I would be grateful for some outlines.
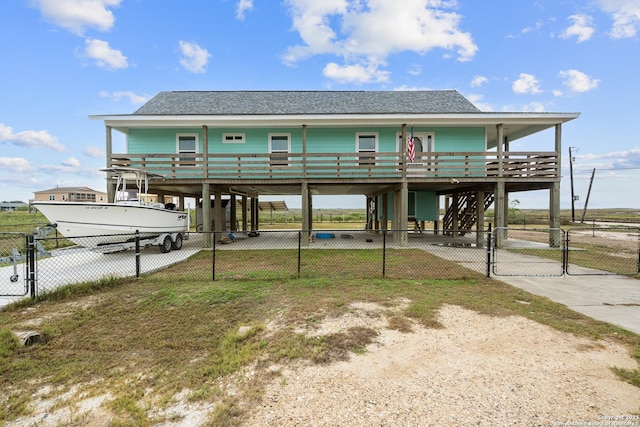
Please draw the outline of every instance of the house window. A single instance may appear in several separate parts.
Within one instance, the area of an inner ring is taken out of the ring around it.
[[[198,139],[197,134],[178,134],[176,138],[177,138],[176,146],[176,150],[178,154],[193,154],[197,153]],[[191,166],[196,166],[195,162],[196,160],[195,156],[182,156],[178,157],[179,163],[176,165],[182,167]]]
[[[51,201],[55,201],[55,195],[49,195],[49,200]]]
[[[230,133],[223,133],[222,136],[222,143],[233,143],[240,144],[245,143],[245,134],[243,133],[234,134]]]
[[[358,155],[358,165],[363,166],[371,166],[375,165],[375,153],[377,152],[378,144],[378,133],[356,133],[356,151],[359,153],[366,153]]]
[[[291,134],[269,134],[269,152],[271,153],[270,162],[271,166],[289,166],[289,158],[287,154],[290,152],[290,146]]]

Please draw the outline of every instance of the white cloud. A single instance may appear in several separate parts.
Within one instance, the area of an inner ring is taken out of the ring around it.
[[[122,54],[119,50],[111,48],[108,42],[96,39],[85,39],[85,48],[84,55],[89,58],[93,59],[99,67],[107,68],[113,70],[122,69],[128,67],[127,57]]]
[[[597,79],[594,79],[582,72],[574,69],[564,70],[559,72],[559,76],[563,79],[563,84],[568,87],[571,93],[584,93],[596,88],[601,80]],[[557,96],[563,95],[561,91],[557,90],[553,94]]]
[[[535,26],[527,27],[524,28],[520,31],[524,34],[525,34],[536,31],[543,27],[544,26],[544,22],[542,20],[538,20],[534,25]]]
[[[635,36],[640,26],[640,0],[596,0],[596,2],[604,12],[609,13],[614,21],[609,35],[613,38],[630,38]]]
[[[236,18],[240,20],[244,20],[245,16],[245,12],[253,9],[253,0],[239,0],[237,4],[236,14]]]
[[[110,93],[106,91],[101,91],[99,95],[104,98],[110,98],[117,102],[121,101],[123,99],[128,99],[131,104],[142,104],[148,101],[151,98],[147,95],[138,95],[131,91],[115,91]]]
[[[106,154],[104,150],[98,147],[94,146],[85,146],[83,150],[83,154],[89,157],[96,158],[101,158],[105,157]]]
[[[61,162],[62,165],[65,166],[73,168],[76,168],[80,166],[80,162],[74,157],[71,157],[67,159],[62,161]]]
[[[0,157],[0,169],[5,169],[10,171],[14,173],[24,173],[31,172],[32,168],[28,160],[23,158],[11,157]]]
[[[315,55],[329,54],[343,57],[346,64],[338,75],[374,68],[384,63],[390,54],[406,51],[412,51],[423,55],[437,48],[456,52],[459,61],[467,61],[473,58],[478,49],[469,33],[460,30],[461,16],[453,11],[456,5],[456,1],[424,0],[404,0],[400,8],[397,0],[363,0],[359,1],[337,0],[314,1],[310,0],[287,0],[293,20],[293,27],[299,34],[302,40],[301,44],[289,47],[283,57],[284,63],[291,64]],[[336,63],[327,65],[331,71],[338,71]]]
[[[479,87],[484,84],[488,82],[488,80],[486,77],[478,75],[476,75],[472,80],[470,85],[472,86],[470,87]]]
[[[605,153],[580,155],[576,156],[579,160],[584,160],[590,167],[595,166],[605,169],[636,169],[640,167],[640,147],[635,147],[629,150],[609,152]]]
[[[32,0],[32,2],[40,11],[45,18],[57,25],[81,36],[87,28],[93,28],[103,31],[108,31],[114,26],[115,19],[110,8],[118,7],[122,0]]]
[[[13,143],[14,145],[33,148],[49,148],[60,152],[65,150],[65,146],[58,142],[58,139],[50,134],[46,130],[36,131],[30,130],[14,133],[12,128],[1,123],[0,124],[0,144],[6,142]]]
[[[577,15],[572,15],[568,18],[573,21],[573,24],[568,27],[561,35],[562,38],[567,38],[576,37],[578,43],[586,41],[590,39],[595,32],[595,28],[593,25],[593,19],[590,15],[579,14]]]
[[[521,111],[524,112],[544,112],[545,110],[544,104],[540,102],[531,102],[527,104],[526,104],[521,107]]]
[[[333,62],[328,64],[327,64],[323,70],[323,75],[329,78],[337,81],[341,83],[359,83],[386,82],[389,78],[389,72],[385,71],[380,71],[375,67],[367,67],[360,65],[349,65],[341,66]]]
[[[179,43],[181,55],[180,64],[187,70],[194,73],[204,73],[210,57],[210,53],[205,49],[194,43],[180,40]]]
[[[512,90],[517,94],[537,94],[542,92],[539,87],[539,82],[534,75],[529,74],[525,73],[521,73],[518,80],[515,81],[512,86]]]

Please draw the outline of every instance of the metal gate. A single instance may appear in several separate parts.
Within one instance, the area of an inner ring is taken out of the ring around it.
[[[620,275],[635,276],[640,274],[640,227],[593,227],[572,228],[565,231],[560,229],[510,228],[496,228],[490,238],[491,270],[495,276],[542,276],[581,275]]]
[[[0,234],[0,296],[5,297],[18,297],[27,296],[30,292],[35,292],[35,263],[33,255],[34,251],[34,239],[32,235],[27,235],[23,233],[16,233],[6,232]]]
[[[632,227],[594,227],[588,228],[572,228],[567,231],[567,254],[566,273],[570,275],[625,275],[632,276],[640,273],[640,228]]]
[[[562,276],[565,271],[566,260],[565,253],[566,234],[562,229],[522,228],[508,228],[496,227],[489,240],[490,245],[492,273],[496,276]]]

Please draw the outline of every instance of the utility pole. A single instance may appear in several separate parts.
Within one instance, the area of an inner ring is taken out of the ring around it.
[[[583,211],[581,218],[581,223],[584,223],[585,216],[587,211],[587,207],[593,182],[595,174],[596,169],[594,168],[591,176],[587,194]]]
[[[576,199],[574,193],[573,169],[573,163],[572,148],[574,147],[569,147],[569,154],[570,170],[570,174],[571,196],[571,219],[572,223],[575,222],[575,201]]]

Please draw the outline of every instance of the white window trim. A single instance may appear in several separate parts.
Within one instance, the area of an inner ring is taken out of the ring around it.
[[[222,143],[225,144],[244,144],[246,140],[246,136],[245,133],[223,133],[222,136]],[[227,140],[227,137],[233,137],[233,139],[231,140]],[[236,137],[240,137],[241,138],[236,140]]]
[[[379,132],[357,132],[355,138],[355,153],[378,153],[379,149]],[[375,146],[373,151],[368,150],[366,151],[360,151],[360,136],[374,136],[375,140]],[[366,165],[360,162],[360,156],[357,159],[359,165]],[[373,164],[373,165],[377,165],[377,161]]]
[[[275,137],[287,137],[287,149],[286,153],[290,155],[291,151],[291,133],[268,133],[268,148],[269,154],[276,153],[285,153],[284,151],[273,151],[272,142],[272,138]],[[271,166],[283,166],[285,165],[280,165],[275,164]],[[290,164],[288,164],[284,167],[286,167],[290,166]]]
[[[179,146],[180,137],[195,137],[195,154],[199,153],[199,134],[197,133],[177,133],[176,136],[176,153],[179,154],[183,154],[179,151],[180,149],[180,144]],[[190,153],[184,152],[187,154],[192,154]]]
[[[176,154],[194,154],[193,158],[196,158],[195,154],[199,153],[199,133],[176,133]],[[195,152],[180,152],[180,137],[195,137]],[[175,166],[184,167],[189,167],[192,165],[182,165],[178,164]],[[191,158],[191,156],[188,157]]]
[[[435,132],[415,132],[414,130],[414,136],[418,136],[422,138],[423,138],[423,142],[425,140],[427,136],[431,135],[431,152],[435,152]],[[397,150],[399,153],[402,148],[401,143],[402,132],[398,132],[396,135],[397,146]],[[410,134],[410,132],[406,132],[406,137],[408,138]]]

